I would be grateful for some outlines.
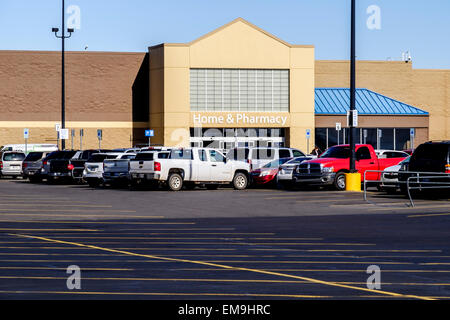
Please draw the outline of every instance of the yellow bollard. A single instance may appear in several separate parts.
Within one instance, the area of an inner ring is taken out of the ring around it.
[[[346,187],[346,191],[357,192],[361,192],[361,174],[359,173],[346,173],[345,176]]]

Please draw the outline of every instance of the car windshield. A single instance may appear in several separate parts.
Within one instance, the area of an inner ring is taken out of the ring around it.
[[[262,167],[267,168],[277,168],[281,166],[283,164],[289,161],[291,159],[289,158],[283,158],[281,159],[277,159],[273,161],[270,162],[264,166]]]
[[[337,147],[332,147],[330,148],[321,155],[320,158],[336,158],[343,159],[350,158],[351,150],[350,152],[350,147],[349,147],[335,146]]]
[[[43,155],[43,152],[32,152],[28,154],[24,160],[25,161],[37,161],[41,159]]]
[[[400,165],[404,164],[408,164],[410,161],[411,156],[408,156],[406,159],[400,162]]]
[[[87,162],[94,163],[98,163],[102,162],[106,159],[114,159],[118,156],[117,155],[99,154],[94,154],[90,156],[90,157],[87,161]]]
[[[25,154],[23,153],[5,153],[3,157],[3,161],[21,161],[25,159]]]
[[[154,159],[154,156],[155,152],[144,152],[142,153],[138,153],[134,158],[134,160],[148,160],[150,161]]]

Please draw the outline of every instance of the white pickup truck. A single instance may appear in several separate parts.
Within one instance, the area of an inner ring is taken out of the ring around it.
[[[188,188],[193,188],[198,184],[204,184],[209,189],[216,189],[219,185],[231,183],[234,188],[241,191],[247,187],[249,179],[249,164],[242,162],[228,159],[218,150],[206,148],[182,148],[165,151],[159,151],[138,153],[135,159],[130,160],[129,176],[133,187],[143,182],[160,182],[167,183],[170,190],[176,191],[181,190],[183,184]]]

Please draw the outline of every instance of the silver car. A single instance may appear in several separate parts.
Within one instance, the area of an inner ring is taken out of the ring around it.
[[[116,152],[117,153],[95,153],[91,155],[85,164],[85,168],[83,172],[83,180],[87,182],[90,187],[96,187],[104,183],[103,177],[104,165],[104,160],[111,159],[115,159],[120,158],[120,156],[124,154]]]
[[[14,178],[21,176],[22,172],[22,163],[25,158],[25,153],[21,152],[2,152],[0,160],[0,176],[10,176]]]
[[[308,156],[306,157],[296,157],[281,165],[277,176],[277,181],[279,186],[287,188],[293,186],[294,183],[293,178],[293,172],[296,166],[300,164],[304,161],[311,160],[314,158],[309,156]]]

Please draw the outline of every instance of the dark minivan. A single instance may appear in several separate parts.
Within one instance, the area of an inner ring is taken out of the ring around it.
[[[438,183],[435,187],[445,190],[446,193],[450,193],[450,141],[442,141],[440,142],[427,142],[418,146],[411,156],[408,168],[408,171],[415,172],[419,172],[420,177],[419,182],[428,182],[420,185],[429,188],[434,186],[429,182]],[[418,175],[411,173],[399,173],[399,181],[406,182],[409,177]],[[410,179],[412,186],[418,185],[414,183],[415,179]],[[406,191],[406,185],[402,183],[402,190]],[[428,178],[433,176],[433,173],[440,173],[434,178]],[[445,172],[448,176],[443,175]],[[447,188],[443,188],[441,187],[449,187]]]
[[[38,176],[42,167],[42,159],[44,159],[51,152],[30,152],[26,157],[23,162],[22,165],[22,177],[25,179],[29,178],[30,182],[37,182],[41,180]]]

